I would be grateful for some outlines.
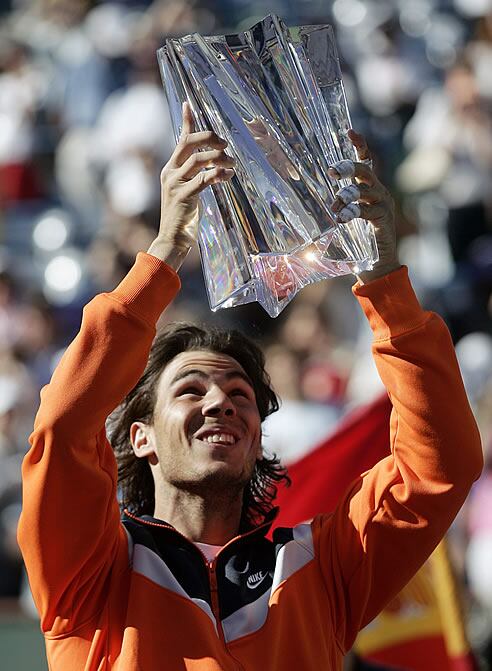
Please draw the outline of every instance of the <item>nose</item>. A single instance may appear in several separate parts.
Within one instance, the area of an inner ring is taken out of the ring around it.
[[[202,409],[202,415],[210,417],[232,417],[236,415],[236,408],[230,397],[223,391],[218,386],[209,391],[205,399],[205,402]]]

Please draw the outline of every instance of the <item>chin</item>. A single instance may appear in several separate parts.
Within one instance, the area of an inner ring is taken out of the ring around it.
[[[204,464],[199,473],[196,473],[196,485],[201,486],[217,488],[229,487],[234,490],[235,488],[242,490],[251,479],[254,467],[250,470],[246,469],[244,463],[240,466],[230,464],[225,461],[211,460],[208,464]]]

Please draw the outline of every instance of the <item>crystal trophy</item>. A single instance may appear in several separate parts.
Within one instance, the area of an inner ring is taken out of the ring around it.
[[[212,130],[229,142],[226,152],[236,159],[235,175],[229,182],[209,186],[201,194],[201,215],[198,240],[204,276],[211,310],[257,301],[271,317],[276,317],[303,286],[328,278],[371,269],[378,257],[372,225],[358,218],[345,224],[336,223],[330,207],[339,188],[351,181],[338,183],[327,175],[329,166],[343,159],[357,160],[356,152],[346,133],[351,126],[333,31],[329,24],[287,28],[276,15],[270,15],[247,31],[236,34],[204,37],[198,34],[168,40],[158,52],[158,59],[171,117],[176,143],[182,129],[182,102],[189,101],[197,130]]]

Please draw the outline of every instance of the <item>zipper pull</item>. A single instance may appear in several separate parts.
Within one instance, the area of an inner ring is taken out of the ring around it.
[[[210,575],[210,577],[212,581],[212,587],[215,591],[217,589],[216,582],[216,574],[215,565],[214,561],[212,561],[208,563],[208,567]]]

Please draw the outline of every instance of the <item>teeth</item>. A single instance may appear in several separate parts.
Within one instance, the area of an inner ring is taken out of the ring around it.
[[[205,436],[204,440],[210,443],[224,443],[231,444],[235,443],[235,438],[231,434],[219,433],[221,434],[216,434]]]

